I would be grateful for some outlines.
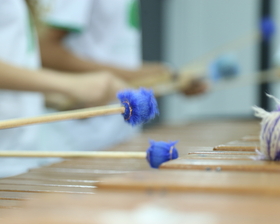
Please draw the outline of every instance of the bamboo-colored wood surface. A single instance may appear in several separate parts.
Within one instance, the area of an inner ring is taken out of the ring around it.
[[[122,151],[124,152],[118,151],[119,152],[114,151],[110,152],[111,151],[92,151],[88,152],[82,151],[73,151],[69,152],[65,151],[16,151],[0,151],[0,157],[37,157],[41,158],[48,157],[71,158],[84,158],[88,159],[95,158],[113,158],[118,159],[122,158],[139,159],[145,159],[147,154],[145,153],[147,152],[128,152]]]
[[[97,188],[104,189],[136,190],[149,191],[147,190],[156,191],[172,191],[195,192],[231,193],[274,195],[280,196],[280,179],[278,178],[279,174],[275,173],[261,173],[239,172],[225,172],[227,171],[219,172],[203,171],[161,170],[157,170],[153,172],[142,172],[126,174],[112,177],[106,177],[101,179],[97,184]]]
[[[239,155],[246,156],[253,156],[257,155],[256,152],[237,151],[198,151],[194,152],[189,152],[188,155],[202,155],[200,154],[213,156],[217,155],[215,156],[223,155],[232,156],[230,155],[235,156]]]
[[[246,160],[242,159],[238,160],[234,159],[215,159],[217,160],[209,159],[196,160],[190,159],[181,158],[171,161],[165,163],[160,166],[161,169],[167,169],[198,170],[231,171],[240,171],[263,172],[275,172],[280,173],[280,163],[272,161],[256,161],[252,159],[250,160]]]
[[[220,145],[213,148],[214,151],[244,151],[253,152],[257,150],[259,150],[259,146],[250,145],[252,146],[244,145]]]
[[[214,193],[210,194],[204,193],[183,193],[179,192],[175,193],[170,192],[160,193],[148,191],[146,192],[135,192],[128,191],[124,192],[106,191],[101,191],[97,194],[84,196],[67,196],[63,195],[59,196],[55,195],[42,196],[36,200],[25,203],[25,207],[17,211],[17,216],[14,215],[15,209],[6,212],[3,216],[6,218],[1,220],[7,224],[51,224],[55,223],[88,224],[110,224],[119,222],[123,224],[130,223],[139,223],[139,216],[143,218],[141,223],[149,223],[151,220],[151,216],[156,219],[152,223],[181,223],[212,224],[234,224],[238,223],[255,224],[268,223],[272,224],[279,223],[278,213],[278,209],[280,205],[279,197],[240,194],[224,194]],[[58,213],[57,207],[60,208]]]
[[[37,169],[33,169],[26,173],[15,177],[0,179],[0,223],[11,223],[16,224],[15,217],[22,224],[26,223],[31,224],[40,223],[44,224],[57,223],[97,223],[96,219],[90,219],[85,215],[78,215],[82,212],[90,211],[92,215],[102,212],[109,212],[108,208],[117,209],[122,209],[127,212],[139,207],[139,199],[143,198],[147,206],[160,205],[168,205],[165,211],[183,211],[186,215],[189,207],[182,202],[183,198],[194,206],[192,211],[194,223],[198,223],[197,219],[206,213],[214,217],[222,223],[227,223],[225,217],[231,217],[235,223],[241,218],[246,219],[247,223],[258,223],[270,214],[268,209],[256,202],[263,202],[267,206],[276,206],[280,200],[277,177],[278,173],[268,172],[230,172],[220,168],[212,171],[206,170],[179,170],[173,169],[155,170],[151,169],[145,160],[128,158],[124,159],[97,158],[87,159],[81,158],[77,159],[67,159],[61,162]],[[182,160],[193,156],[208,157],[208,159],[202,159],[188,158],[189,161],[195,161],[203,165],[205,161],[222,162],[229,164],[237,162],[246,163],[252,161],[243,159],[256,153],[252,152],[230,151],[213,151],[213,146],[239,139],[248,134],[255,135],[259,130],[259,121],[216,121],[177,126],[163,126],[146,130],[143,134],[128,142],[112,148],[110,151],[143,151],[147,149],[149,139],[168,141],[173,140],[179,140],[177,147]],[[115,188],[124,189],[121,185],[134,186],[138,185],[144,188],[127,188],[123,193]],[[248,211],[256,211],[263,208],[262,212],[251,212],[249,218],[241,207],[246,207]],[[275,216],[271,215],[269,224],[273,222]],[[108,183],[118,183],[107,187]],[[208,215],[204,223],[209,223]],[[41,212],[43,216],[34,215]],[[3,222],[3,214],[7,215]],[[220,157],[229,158],[235,159],[221,159]],[[143,178],[142,185],[138,184]],[[44,216],[44,220],[38,220]],[[127,189],[134,191],[130,193]],[[160,198],[155,199],[154,195]],[[62,215],[66,213],[72,215]],[[259,182],[259,186],[255,186]]]
[[[173,81],[173,75],[170,70],[170,72],[166,72],[161,74],[156,74],[158,75],[142,78],[142,77],[138,79],[130,81],[129,84],[134,87],[137,88],[143,87],[150,88],[151,88],[156,85],[165,83],[169,83]]]
[[[255,152],[255,151],[260,149],[259,139],[257,142],[255,138],[253,138],[254,142],[253,140],[252,142],[252,138],[248,138],[251,140],[249,141],[246,139],[242,138],[242,140],[231,141],[225,144],[216,146],[212,149],[215,151],[240,151]]]
[[[256,156],[255,152],[253,155],[243,154],[245,155],[239,154],[235,155],[231,154],[219,154],[201,153],[199,154],[190,154],[186,156],[183,156],[179,159],[197,160],[253,160],[249,157]]]

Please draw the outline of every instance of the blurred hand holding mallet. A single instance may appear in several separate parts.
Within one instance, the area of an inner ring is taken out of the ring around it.
[[[128,90],[119,92],[117,96],[121,103],[122,106],[118,105],[101,107],[70,111],[68,112],[61,112],[43,116],[9,120],[0,122],[0,129],[11,128],[27,125],[43,123],[71,119],[78,119],[104,115],[117,114],[119,113],[123,115],[125,121],[133,126],[145,123],[154,118],[159,113],[156,101],[151,90],[141,88],[138,90]],[[136,158],[141,159],[146,158],[152,168],[157,168],[164,162],[178,158],[178,152],[175,146],[176,142],[160,142],[150,141],[150,148],[145,152],[108,152],[110,151],[102,152],[66,152],[32,151],[0,151],[0,157],[51,157],[74,158]]]
[[[65,112],[60,112],[36,117],[16,119],[8,120],[4,121],[0,121],[0,129],[5,129],[34,124],[44,123],[72,119],[80,119],[98,116],[114,114],[122,114],[125,121],[132,125],[136,125],[141,124],[147,122],[155,117],[158,113],[157,103],[155,99],[151,90],[141,88],[138,90],[128,90],[119,92],[117,96],[121,103],[121,105],[115,105],[99,107],[76,110]]]

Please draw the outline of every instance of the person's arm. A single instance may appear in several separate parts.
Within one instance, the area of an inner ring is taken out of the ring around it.
[[[62,71],[73,72],[88,72],[104,70],[111,72],[118,77],[128,81],[136,80],[142,78],[159,75],[164,75],[171,72],[169,70],[166,66],[158,63],[153,64],[149,64],[137,70],[128,70],[119,68],[112,66],[99,63],[83,59],[75,55],[63,46],[63,39],[68,33],[68,31],[56,28],[49,27],[44,34],[40,36],[40,43],[42,62],[44,67]]]
[[[83,107],[103,105],[114,99],[117,91],[127,87],[126,83],[116,78],[108,72],[90,73],[84,74],[77,76],[50,70],[32,70],[16,67],[0,61],[0,89],[16,90],[21,91],[33,91],[45,93],[47,94],[52,93],[62,94],[80,103]]]
[[[68,33],[68,31],[56,28],[49,27],[43,36],[40,37],[40,42],[42,62],[44,67],[62,71],[72,72],[75,74],[81,74],[81,72],[88,72],[104,70],[111,72],[115,76],[128,82],[134,86],[145,86],[151,82],[167,82],[171,80],[170,76],[171,72],[169,68],[163,64],[157,63],[147,63],[143,65],[140,69],[134,71],[122,69],[117,68],[112,66],[100,64],[93,61],[89,61],[81,58],[75,55],[63,46],[63,39]],[[199,94],[205,92],[207,88],[205,83],[202,81],[196,82],[195,81],[195,85],[187,85],[186,88],[182,89],[181,92],[187,95],[194,95]]]
[[[32,70],[19,67],[11,65],[7,63],[0,61],[0,89],[4,89],[24,91],[34,91],[46,93],[51,92],[66,93],[68,88],[68,84],[66,76],[62,73],[59,74],[48,70],[44,71]]]

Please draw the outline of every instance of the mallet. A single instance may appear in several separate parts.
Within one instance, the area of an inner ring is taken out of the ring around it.
[[[145,157],[152,168],[158,168],[161,164],[170,160],[177,159],[178,157],[178,152],[174,145],[178,142],[164,142],[160,141],[158,142],[150,140],[150,146],[146,152],[131,152],[97,151],[85,152],[81,151],[71,152],[60,152],[56,151],[52,152],[48,151],[0,151],[0,157],[49,157],[72,158],[88,158],[86,159],[95,158],[115,158],[119,159],[123,158],[138,159],[145,159]]]
[[[117,114],[119,113],[123,115],[125,121],[133,126],[145,123],[152,119],[159,113],[156,100],[153,95],[153,92],[150,90],[142,88],[138,90],[128,90],[119,92],[117,96],[120,101],[121,105],[116,105],[99,107],[68,111],[69,112],[62,112],[46,115],[35,117],[28,118],[14,119],[4,121],[0,121],[0,129],[5,129],[34,124],[51,122],[63,120],[74,119],[80,119],[98,116],[104,115]]]
[[[78,119],[92,117],[101,115],[105,115],[121,113],[126,121],[132,125],[136,125],[144,123],[155,117],[158,113],[157,103],[151,90],[140,88],[140,90],[131,90],[120,92],[117,96],[122,105],[101,107],[80,110],[76,110],[68,112],[63,112],[37,117],[20,119],[10,120],[0,122],[0,129],[17,127],[32,124],[43,123],[69,119]],[[0,151],[0,157],[51,157],[74,158],[134,158],[141,159],[146,158],[152,168],[157,168],[164,162],[178,158],[178,153],[175,147],[176,142],[160,142],[150,141],[150,148],[145,152],[121,152],[99,151],[86,152],[80,151],[76,152],[40,151]]]

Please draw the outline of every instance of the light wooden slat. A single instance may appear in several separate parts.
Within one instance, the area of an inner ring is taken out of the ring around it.
[[[152,172],[141,172],[105,178],[101,179],[97,186],[100,189],[112,190],[115,189],[126,190],[157,191],[167,192],[170,191],[193,192],[208,192],[225,193],[248,194],[254,194],[275,195],[280,196],[280,179],[278,173],[262,173],[240,172],[230,172],[222,171],[224,172],[202,171],[159,170]]]
[[[20,207],[20,205],[23,205],[19,202],[21,201],[15,200],[0,200],[0,208],[3,209],[8,209]]]
[[[0,185],[0,193],[1,191],[10,192],[18,192],[37,193],[60,193],[79,194],[93,194],[94,186],[93,186],[90,188],[85,188],[73,186],[69,187],[65,186],[61,186],[57,185],[55,186],[47,185],[49,186],[33,185],[18,185],[6,184],[2,184],[4,185]]]
[[[215,151],[255,151],[255,150],[260,148],[259,142],[251,141],[235,140],[237,141],[231,141],[225,144],[216,146],[212,149]]]
[[[128,175],[137,175],[143,171],[150,173],[159,172],[156,170],[152,170],[145,160],[104,160],[100,159],[94,160],[88,160],[79,159],[75,160],[68,160],[46,167],[30,170],[28,173],[0,181],[0,198],[12,201],[25,201],[25,199],[32,200],[38,196],[45,195],[51,198],[51,207],[57,214],[58,208],[65,207],[65,213],[62,212],[61,224],[66,220],[74,222],[73,218],[64,214],[77,214],[80,210],[75,208],[69,212],[69,204],[76,205],[79,200],[81,206],[86,205],[90,215],[94,216],[95,212],[99,213],[97,209],[102,203],[94,197],[100,195],[100,200],[110,205],[115,205],[111,208],[119,208],[127,198],[131,198],[130,204],[127,205],[129,210],[133,204],[137,203],[133,193],[128,197],[120,197],[112,204],[114,196],[130,195],[126,192],[122,193],[118,192],[114,194],[114,188],[108,188],[104,194],[94,187],[100,182],[98,181],[115,177],[125,177]],[[114,147],[109,150],[116,151],[145,151],[149,145],[148,141],[149,139],[169,141],[170,140],[179,140],[178,147],[181,158],[186,156],[190,152],[199,151],[204,153],[211,158],[220,156],[214,152],[221,153],[217,151],[212,151],[213,146],[222,143],[231,141],[235,139],[239,139],[246,134],[255,133],[260,128],[256,121],[219,121],[217,122],[203,122],[194,124],[177,126],[163,126],[147,130],[141,135],[126,143]],[[185,195],[194,195],[194,192],[199,192],[192,202],[197,205],[203,203],[207,197],[204,192],[211,192],[212,196],[216,190],[212,190],[208,186],[205,190],[200,183],[202,172],[208,175],[202,175],[206,180],[209,173],[223,174],[225,171],[219,172],[199,171],[194,176],[190,175],[186,178],[196,179],[196,187],[189,186],[179,193],[174,200],[174,206],[182,207],[180,202]],[[172,191],[168,192],[172,182],[165,188],[149,188],[143,192],[138,192],[142,199],[145,194],[152,200],[146,202],[153,205],[155,198],[151,199],[151,195],[158,195],[161,197],[167,195]],[[29,212],[29,207],[24,210],[23,214],[29,218],[36,218],[33,214],[41,209],[37,210],[38,204]],[[43,217],[48,217],[45,209],[48,203],[46,198],[41,198],[38,203],[42,206]],[[75,199],[71,202],[66,199],[61,200],[61,204],[55,200],[63,194],[68,194],[67,198],[74,196]],[[250,196],[244,191],[244,187],[239,188],[235,186],[235,190],[241,189],[237,196],[241,196],[239,193],[246,197]],[[254,154],[254,152],[237,152],[232,156],[242,157],[246,154]],[[219,192],[213,196],[212,205],[216,199],[221,198],[221,194]],[[20,216],[20,212],[13,209],[12,216],[16,217]],[[76,222],[86,224],[89,220],[88,215],[84,215],[86,220]],[[0,223],[5,223],[1,219],[3,213],[2,210],[7,210],[0,207]],[[216,220],[222,215],[218,212],[214,214]],[[275,196],[278,194],[273,187],[271,195]],[[222,156],[228,156],[230,152],[224,151]],[[267,194],[259,188],[259,195]],[[157,186],[158,179],[154,178],[153,183]],[[81,201],[75,197],[85,195]],[[48,220],[46,219],[34,223],[38,224]],[[226,189],[225,185],[221,184],[220,189]],[[222,183],[226,182],[226,177],[222,177]],[[273,202],[268,201],[266,205],[273,205]],[[198,212],[199,205],[192,212]],[[234,217],[229,211],[227,217]],[[235,204],[233,208],[240,207],[240,204]],[[33,224],[30,220],[26,220],[27,224]],[[196,216],[201,217],[206,211]],[[54,223],[61,223],[56,218]],[[171,170],[172,174],[177,172],[177,170]],[[258,196],[255,202],[261,200]],[[228,223],[225,218],[222,223]],[[255,220],[262,220],[262,216]],[[49,196],[53,193],[55,193],[54,197]],[[182,171],[185,172],[197,172],[195,171]],[[220,182],[216,179],[217,186]],[[169,204],[167,201],[162,204]],[[184,210],[184,215],[188,212]],[[176,181],[173,185],[176,187]],[[247,206],[252,208],[251,204]],[[208,179],[212,179],[210,175]],[[240,217],[244,217],[244,213]],[[24,220],[20,220],[22,224]]]
[[[194,160],[186,159],[182,158],[182,159],[178,158],[180,159],[170,161],[162,164],[160,167],[162,169],[175,169],[198,170],[211,170],[234,171],[242,171],[265,172],[280,172],[280,163],[278,162],[271,161],[239,160],[205,160],[207,159],[201,160]]]
[[[179,157],[182,159],[202,160],[253,160],[250,157],[250,155],[236,155],[218,154],[188,154],[190,155]]]
[[[244,146],[228,145],[220,145],[213,148],[214,151],[244,151],[253,152],[257,150],[259,150],[259,146]]]
[[[18,210],[15,217],[14,211],[6,212],[0,219],[1,223],[10,224],[63,224],[67,223],[76,224],[108,224],[120,222],[124,224],[129,223],[150,223],[152,216],[157,219],[152,223],[181,223],[210,224],[220,224],[224,223],[231,224],[241,223],[252,224],[258,224],[267,223],[274,224],[279,223],[279,216],[278,214],[280,203],[279,197],[259,196],[251,195],[192,193],[170,193],[163,194],[140,192],[104,192],[100,191],[97,195],[82,197],[58,197],[54,195],[39,198],[27,204],[24,209]],[[44,204],[40,203],[44,200]]]
[[[231,155],[235,156],[238,155],[247,156],[245,155],[250,156],[254,156],[258,154],[255,152],[238,151],[197,151],[195,152],[189,152],[188,155],[198,155],[202,154],[209,155],[226,155],[231,156]]]
[[[150,168],[148,162],[144,159],[94,159],[86,160],[88,159],[81,160],[77,159],[79,160],[67,160],[63,162],[55,164],[49,166],[49,168],[56,168],[83,169],[96,170],[94,169],[101,170],[116,170],[114,171],[121,170],[127,171],[144,170],[149,170]]]
[[[34,194],[33,193],[29,193],[15,192],[9,192],[1,191],[0,194],[0,200],[17,200],[21,201],[30,199],[30,198],[34,197]]]
[[[92,188],[93,184],[92,182],[85,182],[81,183],[77,182],[72,182],[70,183],[66,181],[62,181],[58,182],[54,180],[35,180],[17,179],[3,179],[5,180],[0,180],[0,186],[3,185],[17,185],[40,186],[44,186],[49,187],[47,186],[53,187],[57,186],[58,187],[62,187],[87,188]]]

